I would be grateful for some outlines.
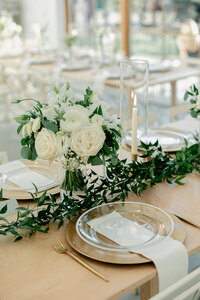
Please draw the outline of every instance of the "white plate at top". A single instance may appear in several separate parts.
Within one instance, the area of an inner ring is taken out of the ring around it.
[[[141,136],[140,139],[146,143],[154,143],[158,140],[159,145],[161,146],[164,152],[174,152],[180,150],[185,146],[185,141],[184,139],[188,140],[189,145],[190,143],[191,145],[194,141],[192,134],[192,133],[186,131],[174,130],[170,130],[170,128],[164,129],[166,128],[161,128],[157,129],[153,129],[148,131],[148,135],[144,140]],[[130,149],[131,145],[132,139],[130,135],[125,136],[125,143]],[[139,145],[139,141],[138,139],[138,143]]]

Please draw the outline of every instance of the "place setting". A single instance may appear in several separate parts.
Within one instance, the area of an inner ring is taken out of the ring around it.
[[[112,300],[144,300],[197,299],[200,294],[200,257],[198,252],[200,248],[200,176],[200,76],[199,59],[200,55],[199,6],[198,1],[152,1],[127,0],[97,1],[80,0],[72,1],[40,1],[0,0],[0,124],[0,266],[1,287],[0,299],[21,300],[35,299]]]
[[[12,227],[11,233],[16,241],[31,235],[36,231],[45,232],[49,231],[49,223],[56,222],[60,228],[64,223],[65,218],[69,219],[62,240],[57,238],[53,248],[59,253],[65,253],[103,280],[109,282],[108,278],[87,264],[86,260],[67,248],[67,243],[79,254],[96,261],[110,264],[125,265],[135,265],[153,262],[158,272],[159,284],[159,290],[163,290],[177,280],[188,274],[188,255],[184,243],[186,236],[185,228],[181,220],[166,208],[161,208],[157,205],[143,202],[137,196],[136,201],[130,201],[132,192],[139,196],[147,189],[157,184],[167,180],[181,185],[182,171],[174,178],[174,169],[177,163],[176,158],[165,153],[173,150],[182,151],[188,133],[177,134],[164,129],[148,130],[147,117],[140,118],[140,108],[148,115],[148,100],[147,95],[148,73],[148,62],[135,60],[121,64],[121,100],[129,110],[125,112],[121,103],[121,121],[117,116],[109,114],[109,107],[106,102],[102,101],[90,88],[86,88],[83,100],[78,100],[73,96],[73,92],[68,82],[58,88],[54,85],[48,95],[46,104],[36,100],[32,110],[21,116],[15,118],[19,125],[17,133],[22,132],[21,143],[22,147],[21,152],[23,159],[10,162],[0,165],[0,184],[2,189],[1,198],[12,198],[4,206],[1,202],[0,217],[6,224],[0,223],[0,232],[8,233],[8,227]],[[131,136],[129,140],[125,139],[130,148],[131,164],[118,157],[121,141],[123,146],[125,127],[123,120],[124,115],[126,120],[131,119]],[[126,67],[129,75],[133,72],[133,81],[137,83],[132,89],[126,105],[125,98]],[[33,208],[27,208],[17,204],[16,199],[34,200],[35,204]],[[17,213],[17,223],[10,222],[4,218],[9,210]],[[138,137],[140,133],[141,145],[141,154],[138,150]],[[198,144],[196,144],[193,154],[195,160]],[[170,167],[166,178],[163,170]],[[145,132],[148,140],[141,138]],[[15,105],[25,100],[16,100]],[[23,235],[24,225],[27,231]],[[57,195],[60,191],[60,197],[59,202]],[[103,167],[103,172],[98,171]]]

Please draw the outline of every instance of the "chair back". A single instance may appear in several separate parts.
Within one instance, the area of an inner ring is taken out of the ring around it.
[[[151,298],[149,299],[152,300],[196,300],[199,298],[200,294],[200,267],[195,270],[172,285],[159,293]]]

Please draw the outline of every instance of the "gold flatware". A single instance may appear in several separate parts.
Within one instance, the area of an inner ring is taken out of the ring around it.
[[[65,253],[66,254],[67,254],[72,257],[72,258],[78,262],[90,271],[99,277],[107,282],[109,282],[109,280],[105,277],[102,275],[92,267],[77,256],[72,253],[64,246],[60,240],[56,238],[54,247],[56,251],[57,252],[61,254]]]

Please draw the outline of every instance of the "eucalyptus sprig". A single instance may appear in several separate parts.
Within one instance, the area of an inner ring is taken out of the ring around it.
[[[121,160],[116,156],[106,160],[107,176],[103,176],[99,177],[92,169],[89,175],[84,179],[86,183],[83,194],[79,195],[79,200],[71,194],[65,195],[62,202],[58,202],[54,195],[47,195],[46,191],[39,197],[32,195],[35,204],[33,208],[27,207],[21,207],[17,208],[17,215],[15,220],[10,222],[3,216],[7,210],[6,204],[0,211],[0,234],[5,235],[12,234],[15,242],[26,236],[31,236],[36,232],[48,233],[50,223],[54,222],[58,222],[58,229],[62,226],[65,218],[70,219],[75,216],[86,210],[103,203],[114,202],[119,200],[124,201],[130,192],[132,192],[139,196],[146,190],[162,182],[175,183],[181,185],[183,184],[182,180],[186,175],[195,171],[200,173],[200,156],[198,150],[199,143],[194,144],[189,147],[186,143],[186,147],[179,151],[173,156],[163,152],[161,147],[157,143],[151,144],[140,143],[143,150],[143,155],[141,156],[144,160],[140,162],[133,162],[129,163],[125,160]],[[2,199],[2,190],[0,194],[0,199]]]

